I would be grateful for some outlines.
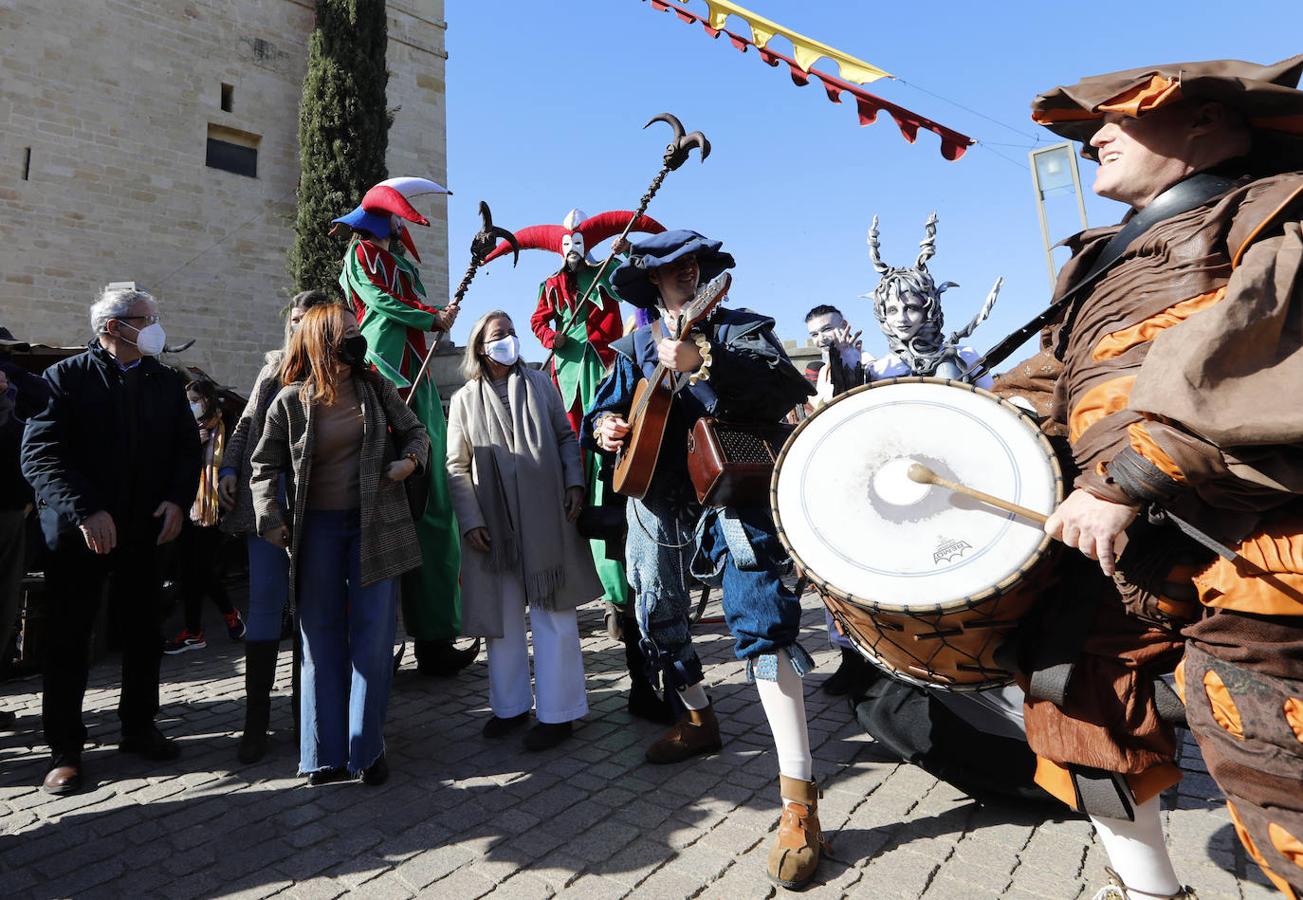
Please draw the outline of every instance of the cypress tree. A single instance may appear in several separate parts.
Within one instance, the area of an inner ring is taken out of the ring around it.
[[[346,237],[329,237],[330,220],[351,210],[370,186],[386,178],[387,133],[392,117],[386,106],[386,55],[387,33],[385,0],[317,0],[315,29],[310,36],[307,71],[304,80],[299,123],[300,172],[294,242],[288,259],[295,290],[322,289],[338,295],[338,280]]]

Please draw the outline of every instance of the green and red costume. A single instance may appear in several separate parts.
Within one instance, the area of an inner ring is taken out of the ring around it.
[[[579,302],[592,284],[599,267],[585,263],[576,274],[562,269],[540,285],[538,305],[531,319],[531,328],[544,347],[552,351],[551,375],[562,396],[572,428],[578,434],[584,413],[614,356],[610,344],[624,335],[619,303],[612,295],[608,279],[615,266],[610,266],[580,307]],[[605,540],[590,540],[593,557],[604,590],[603,601],[622,605],[627,595],[627,581],[623,564],[607,557]],[[600,459],[585,451],[584,463],[588,481],[588,504],[602,505],[607,485],[599,478]],[[554,346],[558,333],[567,337],[560,347]]]

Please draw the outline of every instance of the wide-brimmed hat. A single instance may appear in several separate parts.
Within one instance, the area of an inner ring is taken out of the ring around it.
[[[629,258],[616,269],[611,278],[612,285],[622,299],[635,307],[648,308],[656,306],[659,296],[658,288],[647,278],[649,272],[690,255],[696,255],[701,281],[708,281],[727,269],[735,267],[735,261],[731,254],[721,251],[722,242],[709,239],[692,230],[672,230],[655,235],[631,247]]]
[[[362,206],[358,206],[347,214],[332,220],[332,224],[342,224],[352,228],[367,232],[382,240],[389,238],[392,234],[391,223],[391,216],[386,213],[378,213],[365,210]]]
[[[1037,96],[1032,104],[1032,119],[1060,136],[1084,143],[1083,154],[1095,158],[1088,143],[1107,112],[1137,117],[1183,100],[1220,102],[1241,112],[1257,139],[1284,143],[1283,150],[1303,151],[1303,92],[1297,88],[1303,69],[1303,54],[1267,66],[1238,60],[1216,60],[1147,66],[1086,78],[1073,85],[1057,87]]]

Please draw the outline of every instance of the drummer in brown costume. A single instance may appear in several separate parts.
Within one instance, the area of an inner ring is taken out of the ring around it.
[[[1052,696],[1027,704],[1027,737],[1041,759],[1039,783],[1092,816],[1117,871],[1111,897],[1184,896],[1163,848],[1156,795],[1179,779],[1173,730],[1160,714],[1163,697],[1153,678],[1176,665],[1187,637],[1182,684],[1188,719],[1248,852],[1287,896],[1303,888],[1303,460],[1303,229],[1303,172],[1303,95],[1297,86],[1303,57],[1267,66],[1228,60],[1147,67],[1095,77],[1042,94],[1033,103],[1033,119],[1063,136],[1085,142],[1084,155],[1100,160],[1094,191],[1134,207],[1120,226],[1089,230],[1067,240],[1075,255],[1059,275],[1057,295],[1065,296],[1114,250],[1122,254],[1076,294],[1043,338],[1043,353],[1002,380],[1001,393],[1028,393],[1033,376],[1056,370],[1050,427],[1065,428],[1077,469],[1076,487],[1045,528],[1098,563],[1114,584],[1063,577],[1064,613],[1088,609],[1076,647],[1043,633],[1027,644],[1055,645],[1061,658],[1022,660],[1032,674],[1030,694]]]

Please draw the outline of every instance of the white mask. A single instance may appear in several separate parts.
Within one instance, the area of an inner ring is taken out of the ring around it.
[[[166,333],[159,323],[152,323],[141,329],[136,329],[137,333],[135,341],[128,338],[123,338],[132,342],[144,356],[156,356],[162,352],[166,344]]]
[[[586,252],[585,241],[582,233],[578,232],[574,232],[566,234],[562,237],[561,246],[561,255],[564,257],[569,255],[572,251],[578,254],[581,258],[586,257]]]
[[[191,402],[189,405],[193,416],[197,420],[204,418],[205,408],[203,402]]]
[[[510,366],[515,364],[519,357],[520,342],[517,336],[510,335],[496,341],[485,343],[484,352],[489,358],[503,366]]]

